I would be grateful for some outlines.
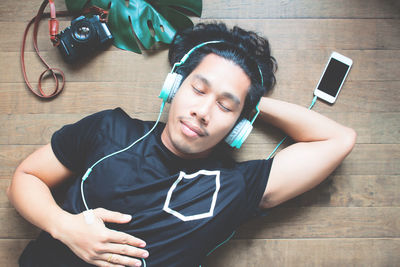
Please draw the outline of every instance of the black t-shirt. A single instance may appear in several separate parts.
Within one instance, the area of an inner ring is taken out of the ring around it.
[[[99,207],[132,215],[132,221],[126,224],[107,224],[107,227],[130,234],[146,241],[150,255],[145,261],[147,267],[172,266],[186,267],[199,266],[208,252],[228,237],[243,222],[254,215],[266,187],[272,160],[256,160],[237,163],[224,150],[216,149],[207,158],[191,160],[182,159],[170,152],[161,141],[161,134],[165,125],[161,122],[151,134],[131,148],[102,161],[95,166],[83,186],[88,207],[93,209]],[[85,210],[80,191],[81,178],[88,168],[103,157],[128,146],[150,130],[155,122],[145,122],[130,118],[121,108],[99,112],[87,117],[74,124],[64,126],[52,136],[51,145],[58,160],[69,169],[76,173],[76,178],[68,189],[65,201],[62,206],[68,212],[76,214]],[[43,232],[37,240],[28,245],[20,260],[21,266],[90,266],[72,253],[65,245]]]

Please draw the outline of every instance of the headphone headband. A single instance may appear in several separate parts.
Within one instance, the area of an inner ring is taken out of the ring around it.
[[[174,72],[176,67],[178,67],[186,62],[187,58],[197,49],[205,45],[212,43],[221,43],[224,41],[213,40],[215,41],[209,41],[201,43],[192,48],[184,55],[180,61],[181,62],[176,62],[173,66],[171,73]]]

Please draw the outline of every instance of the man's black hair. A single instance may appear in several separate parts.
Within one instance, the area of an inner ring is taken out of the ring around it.
[[[247,95],[241,117],[246,116],[254,109],[260,98],[268,92],[274,85],[276,80],[274,74],[277,68],[276,60],[271,56],[269,43],[268,40],[259,36],[254,32],[244,30],[236,26],[229,30],[224,23],[212,23],[208,24],[200,23],[193,27],[177,33],[174,38],[170,47],[168,58],[171,66],[175,63],[180,61],[187,52],[198,44],[209,41],[224,41],[219,43],[208,44],[197,49],[191,54],[184,64],[176,70],[184,79],[193,71],[206,55],[212,53],[222,57],[233,62],[243,69],[251,81],[250,89]],[[261,79],[259,69],[261,70],[262,77]]]

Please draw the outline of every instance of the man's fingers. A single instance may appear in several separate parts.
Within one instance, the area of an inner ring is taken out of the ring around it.
[[[129,245],[112,243],[108,243],[104,249],[106,251],[111,253],[123,255],[131,257],[140,258],[147,258],[149,255],[148,251]]]
[[[96,266],[103,267],[125,267],[130,265],[126,265],[114,264],[113,263],[101,260],[96,260],[90,263]],[[135,266],[137,265],[133,265],[131,266]]]
[[[97,217],[98,217],[104,221],[102,222],[117,223],[128,223],[132,219],[131,215],[125,214],[118,212],[107,210],[103,208],[97,208],[93,210],[93,211]]]
[[[101,260],[97,260],[93,262],[99,266],[105,266],[110,267],[108,266],[117,267],[123,266],[121,267],[128,266],[142,266],[142,260],[133,258],[122,255],[109,253],[106,253],[102,255]]]
[[[130,245],[136,247],[140,247],[142,248],[146,246],[146,245],[145,241],[142,240],[126,233],[114,230],[110,230],[110,234],[108,239],[107,241],[111,243],[124,244]]]

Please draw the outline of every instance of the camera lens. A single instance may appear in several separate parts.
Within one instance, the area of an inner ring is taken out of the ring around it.
[[[84,26],[80,26],[82,27],[77,28],[75,32],[74,31],[74,36],[77,38],[75,39],[84,40],[88,39],[90,32],[90,31],[89,27]]]
[[[86,18],[76,22],[75,24],[71,26],[72,36],[77,42],[82,44],[91,42],[92,40],[96,35],[95,29],[93,27],[90,22]]]

